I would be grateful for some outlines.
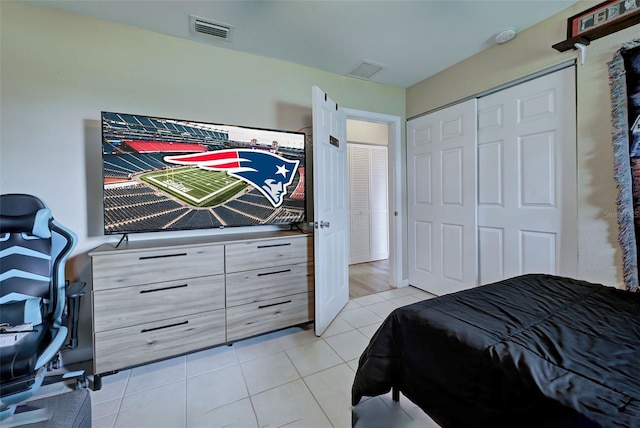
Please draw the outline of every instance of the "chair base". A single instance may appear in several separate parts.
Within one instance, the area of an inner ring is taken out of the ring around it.
[[[30,406],[21,405],[5,410],[7,412],[14,413],[2,420],[2,428],[10,428],[47,421],[51,418],[51,413],[48,409],[42,408],[34,408]]]
[[[47,371],[45,367],[41,367],[37,372],[35,377],[22,382],[24,384],[29,384],[29,387],[16,393],[2,398],[0,402],[0,428],[6,428],[45,421],[49,419],[50,415],[39,412],[34,413],[30,408],[33,404],[45,399],[33,399],[33,395],[43,386],[60,383],[67,383],[68,386],[74,389],[82,389],[88,387],[88,380],[85,375],[83,370],[67,372],[61,374],[47,375]],[[75,380],[75,384],[70,383]],[[38,427],[44,426],[40,424]]]
[[[47,428],[91,428],[91,403],[90,394],[87,389],[80,389],[30,401],[26,404],[17,406],[14,414],[5,419],[0,422],[0,426],[4,428],[17,427],[25,425],[30,427]]]
[[[25,379],[20,379],[19,383],[22,387],[17,389],[17,392],[1,397],[0,402],[0,422],[4,428],[4,421],[12,416],[12,414],[16,411],[18,406],[33,396],[34,392],[39,389],[45,377],[45,368],[42,367],[36,372],[34,377],[29,377]]]

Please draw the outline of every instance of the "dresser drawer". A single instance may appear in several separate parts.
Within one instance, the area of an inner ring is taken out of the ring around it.
[[[232,243],[226,244],[226,272],[229,273],[243,271],[253,269],[259,269],[288,264],[305,263],[312,260],[313,254],[312,240],[303,235],[284,238]]]
[[[314,293],[300,293],[260,302],[227,308],[227,341],[231,341],[290,326],[307,322],[313,320],[314,315]]]
[[[94,323],[94,331],[99,332],[163,319],[169,316],[174,317],[224,308],[224,275],[203,277],[149,284],[94,292],[93,297]]]
[[[93,282],[94,291],[158,282],[220,274],[224,272],[224,248],[221,244],[180,248],[137,251],[120,251],[115,254],[107,254],[92,258]]]
[[[104,332],[96,332],[94,336],[94,357],[95,373],[98,374],[146,363],[220,344],[225,342],[225,311],[223,309],[185,317],[169,318],[159,322],[151,323]]]
[[[262,269],[226,274],[226,306],[229,307],[244,304],[258,302],[283,296],[305,292],[313,291],[314,278],[313,265],[306,263],[301,264],[278,266]]]

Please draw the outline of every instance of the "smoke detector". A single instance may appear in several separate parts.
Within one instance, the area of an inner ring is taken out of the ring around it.
[[[506,28],[500,32],[495,36],[495,42],[498,44],[503,44],[508,42],[512,40],[516,37],[517,32],[515,27],[510,27]]]

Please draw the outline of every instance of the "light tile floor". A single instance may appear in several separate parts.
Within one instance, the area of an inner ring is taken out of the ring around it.
[[[411,402],[401,396],[401,403],[394,403],[390,395],[368,398],[352,409],[350,391],[360,355],[385,317],[396,307],[419,301],[433,296],[413,287],[405,287],[351,300],[321,337],[315,337],[312,326],[296,327],[192,354],[124,371],[103,378],[102,390],[91,392],[93,428],[196,427],[297,427],[306,428],[327,427],[346,428],[352,426],[352,415],[357,415],[358,427],[412,428],[438,426]]]

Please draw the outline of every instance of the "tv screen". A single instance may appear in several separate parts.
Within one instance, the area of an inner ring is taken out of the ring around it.
[[[104,195],[104,234],[202,229],[262,225],[294,224],[306,221],[305,182],[305,134],[301,132],[274,130],[110,112],[101,112]]]

